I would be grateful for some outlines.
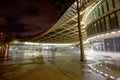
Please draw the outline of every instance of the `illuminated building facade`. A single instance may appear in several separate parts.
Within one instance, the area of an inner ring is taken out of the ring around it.
[[[86,25],[87,38],[93,46],[94,51],[95,50],[108,51],[112,51],[119,52],[120,50],[120,0],[103,0],[101,1],[91,9],[87,15],[85,23]]]

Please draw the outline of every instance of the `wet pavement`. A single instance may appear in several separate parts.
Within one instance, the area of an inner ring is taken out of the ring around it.
[[[47,51],[41,51],[43,52],[37,51],[30,51],[26,50],[28,51],[18,52],[12,52],[10,53],[10,57],[7,59],[1,60],[0,63],[0,80],[115,80],[115,79],[120,77],[119,73],[120,71],[118,70],[120,70],[118,66],[112,66],[111,63],[117,64],[119,64],[119,61],[116,63],[116,58],[114,63],[113,57],[112,59],[106,58],[106,55],[100,55],[102,56],[88,54],[88,53],[89,51],[84,52],[87,53],[86,55],[86,59],[92,61],[87,64],[82,64],[79,62],[79,58],[78,54],[73,53],[61,52],[55,51],[57,52]],[[108,64],[104,61],[107,61],[110,60],[109,62],[112,62],[109,64]],[[105,65],[106,67],[107,65],[108,69],[106,69]],[[103,74],[108,74],[108,76],[107,76]],[[104,73],[99,73],[102,72]],[[116,69],[117,67],[117,71]],[[100,58],[97,58],[98,57]],[[110,69],[112,70],[109,70]]]
[[[86,56],[88,56],[89,59],[96,60],[96,62],[97,63],[88,65],[91,66],[95,72],[96,71],[98,73],[107,77],[107,76],[111,77],[111,78],[116,80],[116,79],[120,78],[120,53],[113,52],[109,52],[99,51],[88,50],[86,53]],[[92,54],[88,54],[87,52],[90,52]]]

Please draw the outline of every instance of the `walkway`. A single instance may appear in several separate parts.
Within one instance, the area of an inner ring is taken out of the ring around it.
[[[33,51],[25,51],[21,53],[12,52],[11,56],[13,54],[15,55],[6,60],[2,60],[0,66],[0,80],[114,80],[109,78],[96,72],[87,65],[81,64],[79,62],[79,56],[75,55],[76,54],[72,54],[57,52],[45,51],[41,52]]]

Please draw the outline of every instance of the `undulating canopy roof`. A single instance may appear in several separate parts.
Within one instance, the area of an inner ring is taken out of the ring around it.
[[[77,6],[75,0],[0,0],[0,41],[3,41],[3,43],[8,42],[15,39],[15,40],[24,41],[36,42],[47,43],[70,43],[77,42],[79,39],[78,35],[77,20]],[[84,21],[85,16],[93,6],[89,6],[93,4],[94,6],[94,2],[98,0],[80,0],[82,4],[83,3],[80,13],[81,17],[81,21],[83,20]],[[81,26],[83,38],[85,38],[86,34],[85,29],[85,24],[84,24],[81,22]],[[4,34],[4,39],[3,37]]]

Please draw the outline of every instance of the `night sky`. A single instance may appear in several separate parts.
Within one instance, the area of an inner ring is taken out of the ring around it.
[[[3,33],[9,34],[13,36],[13,38],[20,40],[24,40],[32,38],[41,34],[49,30],[57,21],[63,14],[72,4],[75,1],[73,0],[0,0],[0,20],[2,17],[4,21],[5,19],[5,23],[4,24],[0,24],[0,32],[5,32]]]

